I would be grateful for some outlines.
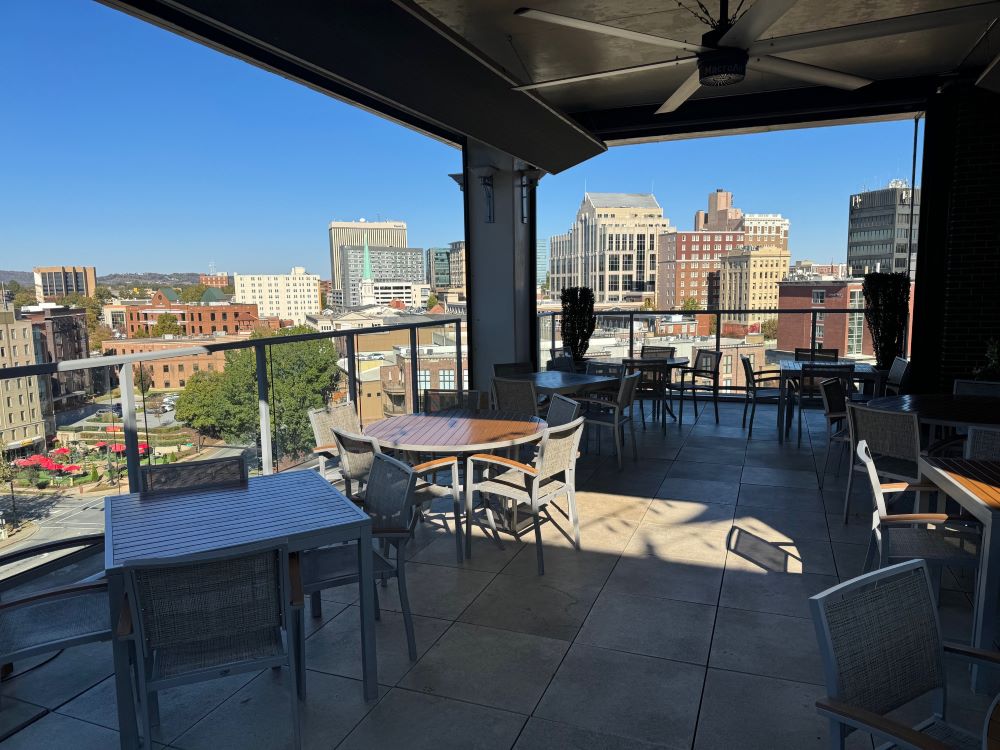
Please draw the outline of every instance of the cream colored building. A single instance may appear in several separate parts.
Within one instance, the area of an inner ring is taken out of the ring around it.
[[[407,248],[407,223],[402,221],[370,221],[360,219],[356,221],[331,221],[328,228],[330,246],[332,289],[343,290],[340,251],[342,246],[360,246],[366,241],[372,247]]]
[[[722,258],[720,272],[720,308],[725,309],[776,309],[778,305],[779,282],[785,279],[788,274],[790,258],[789,250],[778,247],[751,247],[747,246]],[[776,314],[761,314],[746,313],[725,315],[722,323],[748,325],[775,318]]]
[[[779,214],[755,214],[749,213],[743,215],[741,227],[744,233],[746,243],[753,247],[776,247],[786,251],[789,247],[788,242],[789,237],[790,221]]]
[[[233,301],[237,303],[256,304],[260,317],[278,317],[284,320],[291,320],[296,325],[303,325],[307,315],[319,313],[323,307],[321,281],[318,275],[308,274],[304,267],[292,267],[290,274],[264,275],[234,274],[235,295]]]
[[[44,421],[38,388],[37,376],[27,376],[0,380],[0,431],[8,451],[36,445],[36,449],[43,449],[45,437]],[[31,322],[23,319],[16,319],[13,310],[0,310],[0,372],[5,368],[36,364],[35,348]]]

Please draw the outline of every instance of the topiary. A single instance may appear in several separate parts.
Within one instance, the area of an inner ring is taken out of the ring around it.
[[[594,293],[589,287],[569,287],[562,290],[560,297],[562,305],[561,335],[564,347],[569,348],[574,360],[578,362],[582,361],[589,347],[589,340],[596,326],[596,316],[594,312]]]

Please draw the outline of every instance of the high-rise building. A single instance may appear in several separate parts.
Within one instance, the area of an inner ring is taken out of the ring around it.
[[[444,248],[429,248],[427,251],[427,282],[433,290],[451,288],[450,259],[450,249],[446,247]]]
[[[234,279],[235,290],[234,303],[255,304],[261,317],[275,316],[283,320],[291,320],[296,325],[304,324],[306,315],[320,312],[325,302],[322,298],[320,276],[307,273],[304,267],[292,267],[290,274],[258,275],[235,274]]]
[[[77,294],[82,296],[93,297],[97,286],[96,277],[96,270],[94,266],[54,266],[50,267],[35,267],[33,271],[36,300],[40,303],[57,301],[69,295]]]
[[[743,215],[741,209],[733,207],[733,194],[720,188],[708,195],[708,212],[697,210],[694,220],[694,231],[732,231],[740,229]]]
[[[789,270],[790,252],[774,246],[754,247],[747,246],[721,258],[720,279],[720,308],[725,309],[764,310],[778,308],[779,282],[787,277]],[[727,324],[732,332],[735,328],[752,326],[776,317],[776,313],[741,313],[724,315],[722,335],[727,335]]]
[[[787,251],[789,247],[789,238],[790,220],[776,213],[760,214],[748,213],[743,215],[740,227],[744,232],[746,245],[759,248],[772,247]]]
[[[688,300],[694,300],[700,309],[718,309],[718,275],[721,265],[721,258],[744,246],[744,232],[728,230],[706,231],[678,232],[661,235],[659,240],[660,250],[657,268],[657,308],[662,310],[681,309]]]
[[[912,189],[904,180],[892,180],[886,188],[858,193],[850,196],[847,260],[852,275],[859,276],[879,270],[886,272],[906,272],[911,248],[910,230],[912,213],[912,246],[914,263],[918,237],[920,189]],[[910,277],[914,277],[915,266],[911,264]]]
[[[674,230],[653,194],[601,193],[588,193],[584,197],[573,225],[567,233],[550,237],[550,288],[555,291],[574,286],[586,286],[593,289],[597,303],[638,302],[656,297],[657,238]]]
[[[0,382],[0,433],[8,451],[34,446],[38,448],[43,447],[45,436],[44,416],[39,394],[39,385],[35,375],[16,378],[9,378]],[[37,365],[34,337],[31,322],[16,316],[13,310],[0,309],[0,368]]]
[[[536,242],[536,282],[539,286],[543,285],[549,272],[549,246],[547,238],[539,238]]]
[[[372,280],[376,285],[380,282],[408,282],[419,285],[425,284],[424,259],[424,251],[418,248],[381,247],[373,245],[368,245],[363,238],[361,245],[346,245],[341,248],[341,276],[343,287],[343,306],[350,308],[372,303],[363,303],[361,296],[361,284],[365,269],[365,250],[367,245],[372,275]]]
[[[466,286],[466,245],[464,240],[449,242],[449,271],[452,289],[458,291],[463,298],[465,296]]]
[[[331,265],[331,274],[334,290],[344,290],[341,275],[340,249],[347,245],[360,247],[366,239],[371,247],[407,248],[407,223],[400,221],[370,221],[360,219],[356,221],[331,221],[328,228],[329,234]]]

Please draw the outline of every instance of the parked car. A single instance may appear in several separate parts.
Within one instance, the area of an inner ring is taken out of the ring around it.
[[[113,403],[111,409],[113,414],[118,417],[122,417],[122,407],[121,403]]]

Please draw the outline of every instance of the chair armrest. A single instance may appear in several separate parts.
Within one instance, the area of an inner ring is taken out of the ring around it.
[[[981,649],[958,643],[950,642],[944,642],[943,647],[945,654],[950,654],[973,661],[980,662],[996,666],[1000,666],[1000,652],[992,650]]]
[[[312,451],[312,453],[317,454],[329,454],[337,450],[336,444],[317,445]]]
[[[304,606],[304,594],[301,573],[301,561],[299,553],[289,553],[289,578],[291,591],[290,604],[293,606]]]
[[[883,483],[879,485],[883,493],[889,493],[911,491],[939,491],[938,487],[932,484],[913,484],[902,482],[896,482],[894,483]]]
[[[526,473],[531,476],[537,475],[537,470],[533,467],[515,460],[491,454],[474,454],[468,458],[468,463],[478,462],[487,463],[503,466]]]
[[[882,737],[892,740],[903,748],[914,748],[918,750],[948,750],[949,746],[931,737],[900,723],[879,714],[846,704],[832,698],[826,697],[816,701],[816,706],[820,713],[843,720],[850,725],[867,730]]]
[[[900,514],[888,515],[880,518],[880,524],[940,524],[948,522],[968,522],[964,519],[950,516],[946,514],[927,513],[925,514]]]
[[[122,596],[122,602],[118,621],[115,627],[116,635],[120,637],[127,637],[133,634],[134,630],[133,626],[131,609],[127,593]]]
[[[419,476],[442,468],[449,465],[457,464],[458,458],[454,456],[450,456],[431,460],[414,466],[412,468],[415,474]]]

